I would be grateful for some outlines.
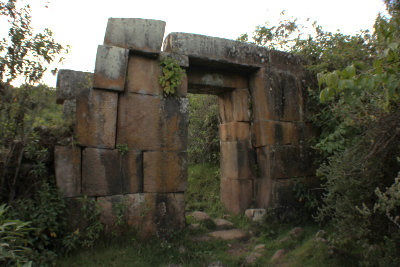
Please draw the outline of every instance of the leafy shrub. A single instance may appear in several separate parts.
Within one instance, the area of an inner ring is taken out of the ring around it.
[[[184,71],[179,65],[176,60],[171,57],[167,57],[162,60],[159,63],[162,68],[162,71],[163,75],[159,77],[159,83],[163,89],[164,93],[167,97],[169,95],[173,95],[176,93],[176,89],[181,85],[184,75]]]
[[[23,222],[19,220],[12,220],[6,217],[8,208],[4,203],[0,207],[0,261],[2,266],[21,266],[23,263],[23,266],[30,266],[32,263],[31,259],[33,255],[32,244],[27,238],[31,231],[34,231],[35,229],[29,227],[29,222]]]
[[[188,143],[188,148],[189,162],[194,163],[204,163],[219,164],[219,126],[218,103],[217,97],[212,95],[199,95],[189,94],[189,103],[190,107],[189,112]]]

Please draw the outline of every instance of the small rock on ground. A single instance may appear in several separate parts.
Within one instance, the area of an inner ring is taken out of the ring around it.
[[[246,258],[246,260],[245,258],[247,264],[254,264],[257,260],[259,258],[263,255],[262,254],[258,252],[253,252],[249,254]]]
[[[289,233],[290,236],[294,238],[298,238],[303,235],[304,231],[304,229],[300,227],[296,227],[292,229]]]
[[[191,213],[191,215],[195,221],[202,221],[210,219],[210,217],[207,213],[200,211],[195,211]]]
[[[219,239],[226,240],[240,240],[247,239],[248,237],[247,233],[239,229],[232,229],[228,230],[223,230],[211,232],[210,231],[209,236]]]
[[[233,223],[227,220],[223,219],[214,219],[214,222],[218,230],[219,229],[228,229],[232,227],[233,227]]]
[[[258,222],[262,222],[264,219],[266,214],[266,210],[264,209],[247,209],[245,212],[245,216],[253,221]]]
[[[265,250],[265,244],[258,244],[260,245],[256,245],[254,248],[254,251],[261,251]]]
[[[272,262],[276,262],[281,260],[286,253],[287,251],[283,249],[278,249],[280,250],[277,250],[274,254],[271,259]]]

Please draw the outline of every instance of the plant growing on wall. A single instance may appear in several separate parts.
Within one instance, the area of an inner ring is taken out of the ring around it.
[[[176,60],[170,57],[167,57],[163,59],[159,63],[162,68],[162,74],[159,78],[159,83],[160,85],[163,89],[164,93],[166,96],[173,95],[176,93],[177,88],[181,85],[184,75],[185,71],[181,68]]]

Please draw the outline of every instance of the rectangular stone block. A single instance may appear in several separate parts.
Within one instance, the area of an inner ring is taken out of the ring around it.
[[[271,177],[262,177],[255,179],[255,193],[254,191],[255,197],[255,203],[257,207],[266,209],[272,207],[272,196],[274,188],[273,187],[274,183]]]
[[[163,21],[146,19],[128,18],[109,18],[104,40],[104,44],[107,45],[116,46],[133,50],[152,53],[159,53],[161,49],[164,33],[166,23]]]
[[[257,153],[258,165],[262,176],[268,177],[268,174],[273,179],[291,178],[294,177],[311,176],[315,175],[314,154],[312,148],[303,146],[295,146],[287,145],[289,146],[265,147],[257,148]]]
[[[147,238],[153,235],[157,235],[160,237],[167,237],[175,231],[182,229],[185,225],[185,202],[183,193],[170,193],[166,194],[150,193],[140,193],[136,194],[117,195],[104,197],[98,197],[97,201],[101,209],[100,221],[112,228],[115,224],[116,220],[116,209],[119,205],[124,221],[131,227],[138,230],[139,237],[143,238]]]
[[[187,187],[187,152],[155,152],[144,152],[143,155],[144,183],[144,192],[148,193],[159,192],[184,192]]]
[[[177,61],[179,65],[180,66],[184,68],[188,68],[189,66],[189,58],[187,55],[170,52],[164,52],[164,51],[160,53],[159,58],[160,61],[169,57],[171,57]]]
[[[272,71],[261,69],[257,73],[250,78],[250,88],[252,92],[253,114],[254,119],[260,121],[269,120],[292,121],[299,121],[302,113],[302,94],[300,86],[296,78],[292,73]]]
[[[95,67],[93,87],[100,89],[104,89],[122,92],[124,91],[128,60],[129,50],[123,48],[108,46],[99,45],[97,51]]]
[[[138,193],[143,192],[143,153],[139,151],[134,151],[133,149],[129,149],[129,151],[125,154],[120,154],[120,165],[122,184],[122,193]]]
[[[129,58],[127,79],[126,86],[128,92],[134,93],[154,95],[163,95],[163,90],[159,83],[159,77],[162,73],[161,68],[157,59],[150,58],[137,55],[131,55]]]
[[[69,100],[64,100],[63,107],[63,118],[67,120],[73,120],[74,123],[76,120],[76,99],[71,99]]]
[[[237,214],[242,213],[251,206],[253,198],[253,180],[249,179],[235,179],[221,178],[221,200],[226,209],[231,212]]]
[[[81,195],[81,151],[80,147],[74,146],[55,146],[55,163],[54,161],[55,167],[56,183],[63,193],[64,197],[75,197]]]
[[[231,91],[218,95],[219,105],[219,110],[220,122],[224,123],[236,121],[241,122],[249,122],[250,120],[249,97],[249,93],[247,89],[238,89]]]
[[[248,141],[236,141],[232,142],[220,142],[220,150],[221,156],[220,160],[221,172],[221,177],[233,179],[247,179],[255,177],[255,154]]]
[[[243,89],[248,88],[248,81],[247,76],[235,73],[222,72],[206,68],[201,68],[191,67],[188,71],[188,83],[190,93],[203,93],[218,94],[223,93],[227,91],[231,91],[235,89]]]
[[[108,92],[103,90],[91,89],[88,94],[79,96],[77,99],[76,122],[76,128],[77,140],[80,145],[84,146],[102,148],[108,148],[112,149],[115,148],[116,130],[117,113],[118,97],[118,93],[114,92]]]
[[[141,150],[170,151],[185,151],[187,147],[188,106],[188,98],[163,98],[156,96],[133,94],[125,94],[120,97],[118,120],[117,143],[126,144],[130,147]]]
[[[76,71],[66,69],[62,69],[58,71],[56,90],[56,100],[57,104],[63,104],[65,100],[71,100],[76,98],[77,96],[90,90],[92,87],[93,74],[88,72],[84,72]]]
[[[250,140],[250,124],[246,122],[232,122],[228,123],[224,123],[220,124],[220,141],[224,142],[239,141],[246,141]]]
[[[256,121],[252,123],[252,135],[253,145],[256,147],[271,145],[278,145],[299,144],[299,133],[295,123],[291,122],[267,121]]]
[[[117,150],[90,148],[84,148],[82,156],[82,194],[89,196],[104,196],[122,194],[123,190],[123,185],[121,177],[120,162],[120,156]]]

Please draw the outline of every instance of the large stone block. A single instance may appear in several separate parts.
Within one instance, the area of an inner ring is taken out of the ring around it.
[[[296,177],[311,176],[315,175],[314,157],[314,153],[311,148],[303,146],[294,146],[288,145],[290,146],[265,147],[257,148],[257,154],[258,166],[261,172],[261,177],[270,177],[273,179],[289,178]]]
[[[57,104],[63,104],[65,100],[71,100],[76,98],[77,96],[90,90],[92,87],[93,74],[88,72],[84,72],[62,69],[58,71],[56,90],[56,100]]]
[[[113,149],[115,146],[117,113],[118,97],[118,93],[114,92],[109,92],[102,90],[92,89],[86,94],[82,95],[77,98],[76,129],[77,139],[80,145],[84,146]]]
[[[250,140],[250,124],[246,122],[228,122],[230,123],[226,123],[220,124],[220,139],[222,142],[241,141],[246,141]]]
[[[141,193],[137,194],[118,195],[103,197],[98,197],[97,200],[101,209],[101,215],[100,220],[108,226],[114,226],[116,221],[117,207],[119,207],[119,211],[128,225],[133,228],[138,230],[139,237],[144,238],[154,235],[165,238],[173,232],[183,228],[185,225],[185,210],[184,193],[178,193],[161,194],[155,193]]]
[[[120,194],[123,192],[120,165],[120,153],[116,150],[89,148],[84,148],[82,156],[82,194],[90,196],[104,196]]]
[[[114,46],[145,52],[156,53],[160,52],[164,34],[165,26],[165,21],[131,18],[109,18],[104,40],[104,44]]]
[[[236,179],[247,179],[255,177],[255,154],[253,150],[250,145],[250,141],[235,141],[233,142],[221,142],[220,144],[221,160],[220,158],[221,173],[221,177],[225,178]]]
[[[95,67],[93,87],[97,88],[102,89],[112,90],[121,92],[124,91],[126,72],[128,61],[129,50],[123,48],[108,46],[99,45],[97,51]]]
[[[291,122],[267,121],[255,121],[252,125],[252,134],[253,146],[258,147],[270,145],[280,145],[299,144],[300,139],[300,135],[299,129],[295,123]]]
[[[175,53],[165,52],[161,52],[159,58],[160,61],[169,57],[170,57],[176,60],[179,65],[180,66],[184,68],[188,68],[189,66],[189,57],[186,55]]]
[[[253,113],[254,119],[260,121],[270,120],[291,121],[299,121],[301,118],[303,104],[301,95],[302,95],[301,86],[296,77],[292,73],[286,72],[280,72],[263,69],[261,69],[250,78],[250,89],[252,93]]]
[[[144,192],[184,192],[187,187],[187,152],[155,152],[144,152],[143,158],[144,180]]]
[[[135,151],[131,148],[127,153],[123,155],[120,152],[120,165],[119,167],[121,171],[122,187],[122,193],[136,193],[143,192],[143,153],[139,151]]]
[[[243,212],[251,206],[253,198],[253,180],[249,179],[235,179],[221,178],[221,200],[223,204],[227,210],[233,213],[238,214]]]
[[[188,84],[190,93],[205,93],[218,94],[235,89],[243,89],[248,88],[248,80],[246,76],[241,74],[224,72],[202,68],[191,67],[188,71]]]
[[[71,99],[69,100],[64,100],[63,107],[63,118],[67,120],[70,119],[74,122],[76,121],[76,99]]]
[[[218,95],[219,106],[219,110],[220,122],[224,123],[236,121],[240,121],[249,122],[250,120],[249,97],[249,93],[247,89],[238,89],[231,91]]]
[[[65,197],[75,197],[81,195],[81,151],[80,147],[64,146],[55,146],[55,167],[56,181],[57,185],[61,190]]]
[[[126,144],[130,147],[141,150],[172,151],[185,151],[187,147],[188,104],[187,98],[164,98],[156,96],[133,94],[126,94],[120,97],[118,120],[117,143]]]
[[[254,191],[255,197],[255,202],[257,207],[266,209],[272,206],[272,196],[274,188],[273,187],[273,181],[271,177],[262,177],[255,179],[255,193]]]
[[[162,73],[158,60],[150,58],[137,55],[132,55],[129,57],[128,70],[127,80],[126,87],[128,92],[134,93],[154,95],[163,95],[163,90],[159,83],[159,77]]]

